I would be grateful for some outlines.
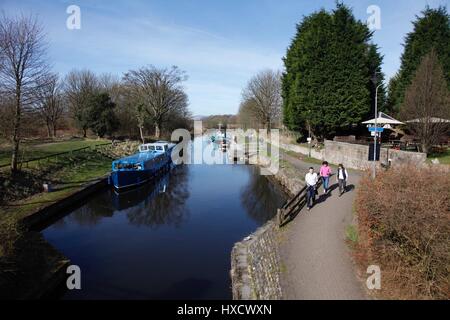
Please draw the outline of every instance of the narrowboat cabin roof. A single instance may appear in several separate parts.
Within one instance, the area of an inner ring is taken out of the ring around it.
[[[139,146],[139,152],[159,152],[166,151],[174,144],[169,143],[165,141],[158,141],[154,143],[143,144]]]
[[[133,155],[116,160],[112,162],[113,171],[118,169],[117,168],[116,164],[125,165],[143,164],[147,161],[151,160],[162,155],[163,153],[168,151],[174,144],[162,141],[157,141],[159,142],[153,143],[143,144],[139,146],[139,152]]]

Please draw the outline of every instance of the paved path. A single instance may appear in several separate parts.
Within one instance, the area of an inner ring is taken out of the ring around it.
[[[322,195],[324,189],[320,188],[321,197],[311,211],[303,209],[295,219],[285,227],[283,238],[280,245],[280,253],[284,269],[282,277],[282,283],[286,299],[366,299],[363,282],[357,279],[356,272],[351,260],[348,247],[345,241],[345,229],[352,221],[353,202],[355,194],[354,189],[339,197],[339,189],[331,190],[331,195],[327,197]],[[286,154],[282,154],[283,158],[293,164],[303,174],[311,165]],[[349,172],[349,186],[358,184],[359,176],[358,172]],[[330,181],[331,186],[335,184],[334,175]],[[312,165],[317,171],[320,165]]]

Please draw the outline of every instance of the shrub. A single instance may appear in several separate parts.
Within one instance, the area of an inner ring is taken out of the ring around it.
[[[358,225],[359,241],[356,255],[363,268],[373,264],[380,266],[382,274],[382,288],[379,294],[384,298],[405,299],[449,299],[450,245],[450,173],[430,168],[421,168],[406,166],[379,173],[376,180],[372,180],[369,174],[363,177],[358,192],[356,203],[356,208],[358,216]]]

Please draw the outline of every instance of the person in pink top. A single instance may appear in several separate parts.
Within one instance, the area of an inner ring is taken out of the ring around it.
[[[331,168],[330,167],[327,161],[324,161],[320,169],[320,176],[322,177],[323,181],[324,192],[325,194],[328,192],[329,188],[329,183],[330,177],[332,174]]]

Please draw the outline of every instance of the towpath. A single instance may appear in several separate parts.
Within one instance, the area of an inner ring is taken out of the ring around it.
[[[283,292],[285,299],[313,300],[318,299],[337,299],[341,300],[352,299],[367,299],[363,282],[357,278],[356,269],[352,262],[348,246],[346,242],[346,229],[353,219],[353,201],[355,197],[355,188],[358,184],[361,172],[349,171],[349,191],[339,198],[339,191],[336,187],[334,175],[330,180],[330,184],[334,187],[329,196],[324,196],[322,187],[319,191],[320,198],[315,206],[308,212],[305,207],[290,224],[285,227],[280,245],[280,254],[283,266],[282,279]],[[307,163],[285,153],[281,152],[283,159],[289,162],[299,170],[299,174],[304,175],[309,167],[313,166],[317,171],[320,166]]]

